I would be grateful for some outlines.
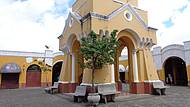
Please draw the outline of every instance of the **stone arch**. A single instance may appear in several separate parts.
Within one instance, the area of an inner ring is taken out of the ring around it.
[[[59,62],[65,62],[62,60],[58,60],[54,62],[53,65],[54,65]]]
[[[71,49],[72,59],[72,74],[73,72],[72,77],[72,81],[79,84],[82,83],[82,76],[83,78],[82,74],[83,76],[83,70],[80,66],[79,62],[82,62],[83,60],[83,58],[81,54],[80,53],[80,41],[79,43],[78,39],[74,39],[72,45]]]
[[[52,84],[53,86],[54,82],[58,82],[59,80],[59,78],[63,64],[64,64],[63,61],[64,60],[60,60],[56,61],[53,65],[52,70]]]
[[[65,69],[61,72],[60,77],[60,81],[68,81],[68,82],[80,84],[82,81],[82,73],[83,69],[81,68],[79,63],[78,62],[83,60],[82,56],[79,51],[80,47],[80,43],[79,39],[80,37],[75,34],[71,34],[68,39],[67,41],[67,45],[65,46],[64,51],[66,53],[65,56],[64,63],[67,63],[71,64],[71,66],[69,66],[65,64],[64,64],[63,69]]]
[[[41,87],[41,73],[42,71],[40,66],[36,64],[32,64],[27,68],[26,77],[26,87]]]
[[[182,45],[173,44],[173,45],[166,46],[166,47],[162,49],[162,66],[166,60],[171,57],[175,57],[175,56],[180,58],[184,60],[185,62],[185,57],[184,46]]]
[[[165,78],[165,82],[168,84],[178,85],[187,86],[188,84],[188,79],[187,75],[186,62],[181,58],[177,56],[170,56],[172,57],[168,57],[164,62],[163,65]]]
[[[134,67],[132,66],[134,66],[133,62],[134,64],[133,57],[133,53],[137,51],[135,50],[139,47],[140,43],[140,38],[137,33],[130,29],[127,29],[120,31],[117,36],[117,38],[120,44],[120,46],[117,52],[116,60],[115,69],[115,80],[118,81],[118,66],[119,68],[118,62],[119,62],[118,58],[121,54],[122,49],[125,47],[127,47],[128,51],[128,61],[129,67],[128,71],[129,69],[128,80],[129,78],[128,82],[130,83],[134,81],[133,70],[134,72]],[[127,74],[126,75],[127,77]]]
[[[80,41],[80,37],[73,33],[69,36],[69,37],[67,41],[66,47],[70,50],[69,51],[73,50],[71,49],[73,45],[73,44],[76,40],[79,41]]]
[[[118,39],[124,36],[125,37],[126,37],[130,38],[135,48],[138,48],[140,45],[140,40],[141,40],[139,36],[136,32],[132,30],[127,28],[127,29],[122,30],[118,33],[117,38]],[[127,36],[126,34],[127,32]]]

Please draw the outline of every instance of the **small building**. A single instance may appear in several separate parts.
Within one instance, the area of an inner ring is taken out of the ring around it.
[[[166,82],[166,84],[176,85],[183,86],[190,86],[190,41],[186,41],[185,43],[184,41],[184,45],[174,44],[167,46],[163,48],[159,47],[154,48],[153,51],[154,62],[155,62],[158,74],[160,79]]]
[[[64,56],[62,52],[54,53],[50,50],[46,50],[45,53],[31,52],[10,51],[1,50],[0,51],[0,88],[6,89],[15,88],[35,87],[46,87],[51,85],[55,82],[59,80],[59,77],[64,58]]]

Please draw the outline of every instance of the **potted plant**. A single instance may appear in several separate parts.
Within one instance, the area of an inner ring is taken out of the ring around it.
[[[92,73],[92,79],[91,81],[92,85],[91,90],[92,93],[96,93],[96,91],[94,83],[94,74],[97,69],[102,69],[103,66],[109,64],[114,64],[114,59],[116,55],[116,50],[119,45],[119,43],[116,38],[116,36],[117,30],[113,30],[109,36],[109,34],[108,30],[104,35],[103,31],[99,31],[101,32],[99,35],[92,31],[87,36],[82,38],[80,42],[81,43],[80,48],[80,52],[83,56],[84,60],[81,64],[83,68],[91,69]],[[93,95],[93,94],[89,94],[89,95]],[[94,94],[94,95],[98,95],[96,94]]]

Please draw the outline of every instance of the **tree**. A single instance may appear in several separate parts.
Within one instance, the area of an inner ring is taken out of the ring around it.
[[[94,73],[96,70],[97,69],[101,69],[104,65],[109,64],[114,64],[114,59],[116,55],[116,50],[119,45],[119,43],[116,38],[116,36],[117,30],[114,30],[109,36],[108,33],[101,35],[102,34],[98,35],[94,32],[90,32],[88,36],[82,38],[80,42],[81,43],[80,47],[80,51],[83,56],[83,57],[85,61],[80,65],[84,68],[87,68],[92,70],[92,91],[95,92],[94,81]]]

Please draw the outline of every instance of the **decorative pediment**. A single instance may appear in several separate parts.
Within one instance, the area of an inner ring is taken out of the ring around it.
[[[78,13],[74,12],[70,12],[68,16],[68,17],[65,22],[65,26],[61,36],[63,36],[64,33],[70,26],[71,28],[75,19],[80,25],[81,23],[81,21],[80,21],[82,18]]]
[[[121,13],[122,12],[126,10],[130,11],[128,12],[130,13],[134,16],[135,16],[138,21],[142,24],[145,29],[148,29],[148,25],[145,23],[141,17],[130,4],[126,3],[128,4],[125,4],[121,7],[114,11],[108,15],[106,16],[107,15],[103,15],[93,12],[88,13],[88,14],[81,18],[82,21],[85,20],[90,17],[97,18],[103,20],[110,20],[114,17]]]

